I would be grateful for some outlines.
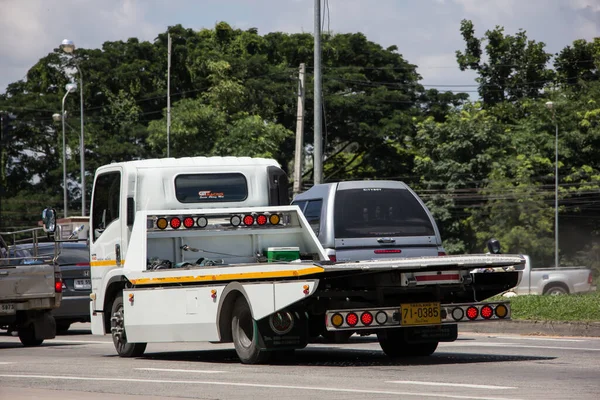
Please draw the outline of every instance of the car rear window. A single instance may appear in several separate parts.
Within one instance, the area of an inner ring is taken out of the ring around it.
[[[426,236],[435,235],[434,229],[426,211],[412,193],[404,189],[376,188],[362,188],[354,189],[340,190],[336,192],[334,210],[334,222],[335,238],[383,237],[388,236]]]
[[[175,187],[177,200],[184,203],[223,202],[237,202],[245,200],[248,195],[247,181],[244,175],[240,173],[217,173],[213,174],[190,174],[180,175],[175,178]]]

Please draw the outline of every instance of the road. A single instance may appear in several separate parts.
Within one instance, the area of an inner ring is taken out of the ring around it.
[[[315,344],[297,352],[293,360],[280,360],[270,365],[240,365],[231,345],[200,343],[172,344],[150,344],[143,358],[123,359],[115,356],[110,337],[90,336],[88,324],[74,324],[68,334],[47,341],[40,348],[23,348],[16,337],[0,334],[0,399],[23,400],[35,399],[54,400],[94,399],[125,400],[190,398],[195,399],[337,399],[464,399],[487,400],[544,399],[597,399],[600,392],[600,339],[590,338],[539,337],[495,334],[461,333],[457,342],[441,344],[432,357],[392,361],[383,354],[373,337],[353,337],[350,343],[341,345]]]

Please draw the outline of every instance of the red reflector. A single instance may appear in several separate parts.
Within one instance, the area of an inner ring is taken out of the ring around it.
[[[492,317],[493,315],[493,309],[489,306],[485,306],[481,308],[481,315],[484,319],[488,319]]]
[[[430,275],[419,275],[415,276],[415,278],[418,282],[425,281],[438,281],[459,280],[461,275],[457,274],[450,274],[446,273],[448,274]]]
[[[384,254],[397,253],[401,253],[401,250],[397,249],[393,250],[391,249],[387,249],[389,250],[374,250],[374,253],[377,254]]]
[[[330,255],[329,257],[330,261],[335,262],[336,262],[337,258],[336,259],[336,255]]]
[[[441,251],[439,251],[438,254],[438,256],[446,256],[446,253]]]
[[[254,217],[251,215],[245,215],[243,219],[243,223],[247,226],[252,225],[254,222]]]
[[[63,286],[62,281],[58,280],[60,281],[55,281],[55,291],[56,293],[60,293],[62,292],[62,288]]]
[[[257,224],[260,225],[265,225],[267,222],[267,217],[264,215],[258,215],[256,219]]]
[[[373,315],[369,312],[363,312],[361,316],[361,320],[362,324],[366,325],[370,325],[373,321]]]
[[[468,318],[471,320],[473,320],[477,318],[479,313],[477,308],[472,306],[468,308],[466,313]]]
[[[170,226],[174,229],[178,229],[181,225],[181,220],[177,217],[175,217],[170,220]]]
[[[346,321],[349,326],[355,326],[358,322],[358,318],[357,314],[353,313],[349,313],[346,317]]]
[[[189,228],[193,227],[194,223],[194,219],[190,217],[185,217],[183,221],[183,225],[187,228]]]
[[[590,271],[588,278],[588,284],[590,284],[590,286],[593,282],[593,276],[591,272]]]

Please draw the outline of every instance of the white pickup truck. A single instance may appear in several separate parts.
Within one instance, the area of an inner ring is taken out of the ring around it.
[[[583,267],[536,268],[532,268],[531,258],[527,255],[524,255],[525,261],[525,266],[520,284],[503,294],[507,297],[516,295],[533,294],[546,294],[553,295],[588,292],[593,290],[593,277],[590,269]]]

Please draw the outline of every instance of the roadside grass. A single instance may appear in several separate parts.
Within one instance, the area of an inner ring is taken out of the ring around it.
[[[512,319],[517,320],[572,321],[593,321],[600,322],[600,291],[596,291],[591,293],[550,296],[548,295],[523,295],[512,297],[510,299],[512,311]]]

